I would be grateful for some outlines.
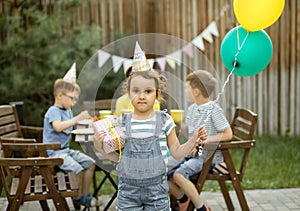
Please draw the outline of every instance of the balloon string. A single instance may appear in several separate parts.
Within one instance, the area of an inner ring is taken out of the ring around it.
[[[234,57],[234,60],[233,67],[230,72],[225,81],[222,87],[221,92],[219,92],[216,98],[213,102],[212,107],[208,110],[207,115],[204,121],[204,125],[206,123],[211,115],[213,108],[214,110],[215,105],[219,100],[220,96],[225,92],[225,88],[226,86],[229,82],[230,78],[232,75],[236,67],[237,63],[237,58],[244,44],[248,37],[249,33],[248,31],[241,45],[239,45],[239,36],[238,39],[238,48],[237,52]],[[199,143],[198,148],[198,155],[200,156],[202,154],[203,148]]]
[[[219,99],[222,94],[224,93],[226,85],[229,83],[229,80],[235,69],[237,64],[237,58],[247,38],[248,38],[249,33],[248,31],[241,45],[239,45],[239,38],[238,41],[238,49],[236,55],[235,53],[233,67],[230,72],[225,81],[222,87],[221,92],[218,93],[217,97],[214,101],[215,103],[218,102]]]
[[[238,31],[238,24],[236,24],[236,28],[237,38],[238,50],[240,47],[240,39]]]

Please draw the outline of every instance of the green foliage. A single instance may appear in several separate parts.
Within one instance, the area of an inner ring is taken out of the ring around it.
[[[52,87],[56,78],[63,77],[74,61],[77,63],[77,70],[79,70],[101,45],[101,29],[95,26],[79,25],[71,27],[73,10],[80,5],[79,1],[70,1],[60,13],[50,14],[42,10],[37,6],[36,1],[25,1],[18,15],[4,16],[0,16],[1,30],[7,33],[5,41],[1,44],[0,53],[0,67],[1,71],[0,86],[1,104],[6,104],[12,101],[24,101],[25,107],[25,122],[34,125],[42,125],[43,115],[45,111],[53,102]],[[66,1],[58,1],[58,6]]]

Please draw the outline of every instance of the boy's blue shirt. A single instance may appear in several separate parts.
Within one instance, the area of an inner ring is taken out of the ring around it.
[[[70,132],[73,130],[73,126],[66,129],[66,131],[58,132],[56,132],[52,125],[53,121],[57,120],[64,121],[69,120],[73,117],[73,113],[71,109],[62,109],[54,105],[49,108],[44,117],[43,139],[43,143],[50,143],[59,142],[61,145],[61,149],[68,148],[71,137],[72,136]],[[48,154],[51,155],[53,151],[51,150],[47,150]]]

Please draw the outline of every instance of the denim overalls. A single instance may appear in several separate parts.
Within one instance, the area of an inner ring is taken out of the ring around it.
[[[118,180],[118,201],[117,210],[127,211],[130,210],[134,211],[137,210],[154,210],[169,211],[170,209],[168,194],[168,187],[166,175],[166,166],[161,152],[159,140],[159,135],[165,121],[164,114],[157,110],[156,117],[155,132],[153,136],[145,138],[133,138],[131,134],[131,121],[132,113],[123,116],[123,125],[125,122],[126,136],[126,141],[121,160],[117,167]]]

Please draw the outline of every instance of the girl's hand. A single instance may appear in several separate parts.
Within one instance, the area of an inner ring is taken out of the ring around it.
[[[94,146],[100,153],[104,153],[103,146],[103,142],[105,135],[106,137],[106,132],[104,131],[95,131],[94,136]]]
[[[207,140],[207,133],[205,128],[202,124],[198,129],[198,139],[199,137],[202,142],[203,142]]]

